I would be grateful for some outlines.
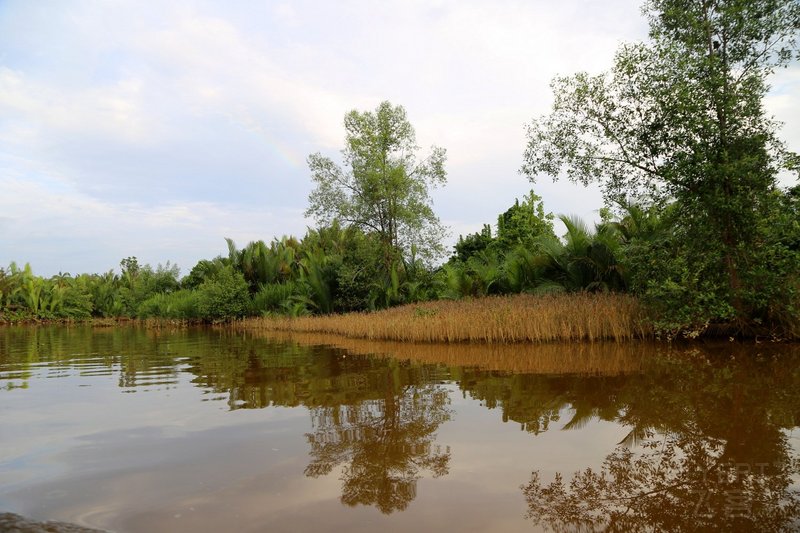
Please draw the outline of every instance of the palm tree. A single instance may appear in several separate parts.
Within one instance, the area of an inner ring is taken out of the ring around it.
[[[504,277],[508,290],[513,293],[520,293],[531,289],[536,286],[538,280],[541,276],[540,259],[541,256],[525,246],[518,246],[506,254],[502,266]]]
[[[624,244],[630,244],[634,239],[648,240],[652,240],[662,228],[662,222],[661,211],[655,206],[651,206],[646,208],[639,204],[628,203],[624,203],[620,205],[625,214],[618,220],[610,223],[619,233]]]
[[[300,279],[307,289],[307,296],[304,301],[320,313],[327,314],[334,312],[334,296],[336,277],[336,263],[339,258],[335,256],[327,256],[320,250],[306,250],[303,257],[300,261]]]
[[[596,224],[593,232],[582,220],[574,216],[558,215],[567,230],[562,240],[549,238],[543,239],[539,243],[543,257],[541,261],[542,277],[560,285],[567,290],[587,290],[591,291],[624,290],[627,286],[624,271],[618,260],[621,243],[618,231],[612,225],[605,223]]]

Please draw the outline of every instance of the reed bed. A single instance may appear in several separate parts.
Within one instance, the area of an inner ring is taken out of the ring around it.
[[[236,327],[245,329],[332,334],[355,338],[404,342],[463,343],[537,343],[559,341],[626,341],[637,338],[648,338],[652,336],[637,300],[629,295],[578,293],[540,296],[521,295],[450,301],[438,301],[405,305],[377,312],[292,318],[275,318],[271,317],[248,319],[237,323]]]

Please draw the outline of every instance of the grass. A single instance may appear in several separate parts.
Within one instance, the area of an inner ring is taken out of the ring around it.
[[[648,338],[652,335],[637,300],[629,295],[577,293],[540,296],[521,295],[450,301],[439,301],[405,305],[377,312],[292,318],[271,317],[247,319],[237,323],[237,328],[277,331],[332,334],[361,339],[406,342],[469,343],[536,343],[556,341],[626,341],[637,338]]]

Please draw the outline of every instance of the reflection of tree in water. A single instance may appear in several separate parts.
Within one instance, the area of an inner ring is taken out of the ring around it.
[[[0,332],[0,365],[5,369],[7,382],[22,384],[37,362],[48,362],[57,371],[106,370],[120,375],[120,385],[127,388],[191,372],[194,384],[215,395],[206,398],[226,400],[230,409],[303,406],[311,411],[314,431],[308,436],[312,460],[305,473],[315,477],[341,469],[344,503],[374,505],[386,513],[406,508],[414,496],[417,480],[422,476],[447,474],[450,452],[435,445],[436,428],[450,416],[446,391],[436,383],[444,378],[458,383],[464,394],[502,411],[503,420],[516,422],[532,434],[562,429],[577,429],[598,418],[628,427],[628,437],[606,459],[602,469],[550,484],[547,474],[537,472],[525,489],[532,519],[557,529],[574,531],[580,524],[586,530],[799,530],[798,496],[789,494],[792,476],[799,476],[796,459],[786,435],[800,419],[800,348],[784,345],[771,355],[763,345],[720,359],[706,352],[700,357],[648,358],[640,373],[584,375],[516,374],[470,367],[446,367],[355,355],[340,349],[312,347],[208,330],[153,331],[130,328],[108,330],[45,328],[16,330],[12,328]]]
[[[212,394],[206,400],[222,400],[231,410],[305,406],[311,413],[314,432],[308,436],[313,459],[305,473],[313,477],[327,474],[343,464],[343,503],[374,505],[386,513],[406,508],[415,495],[417,480],[426,472],[435,477],[447,474],[451,451],[434,444],[438,427],[450,417],[448,392],[438,382],[449,377],[449,370],[436,364],[415,364],[395,359],[352,354],[342,349],[325,346],[308,346],[210,329],[148,330],[137,328],[110,328],[102,331],[89,328],[6,328],[0,332],[0,368],[5,372],[6,388],[25,386],[33,365],[43,361],[53,363],[47,368],[86,371],[89,360],[92,372],[119,373],[119,386],[126,389],[170,386],[182,372],[193,374],[192,383]],[[81,359],[74,354],[87,354]]]
[[[436,382],[448,376],[448,371],[436,365],[420,365],[394,359],[351,354],[341,349],[322,346],[311,347],[256,339],[244,340],[234,337],[224,356],[197,353],[189,362],[189,369],[198,376],[194,381],[215,391],[228,393],[228,405],[233,409],[279,406],[304,406],[310,410],[314,432],[307,436],[313,458],[305,473],[313,478],[326,475],[342,464],[343,502],[349,505],[374,505],[386,513],[404,509],[415,496],[417,480],[427,471],[435,477],[447,474],[450,455],[449,449],[435,445],[436,429],[450,417],[448,392]]]
[[[800,473],[800,465],[785,430],[796,426],[800,409],[800,365],[797,357],[770,359],[751,356],[718,362],[694,359],[664,360],[620,390],[617,421],[631,428],[629,434],[605,460],[599,472],[589,469],[574,474],[568,482],[558,473],[553,481],[546,484],[537,470],[523,490],[529,507],[528,517],[536,523],[561,531],[797,531],[800,518],[800,493],[791,485]]]
[[[560,421],[565,407],[571,407],[575,413],[566,424],[565,429],[578,429],[595,417],[611,421],[619,417],[619,394],[633,378],[629,375],[617,375],[605,376],[583,375],[512,374],[471,368],[451,370],[454,379],[459,381],[459,386],[473,398],[478,399],[489,409],[501,408],[503,422],[515,421],[520,424],[521,429],[536,435],[548,431]]]
[[[447,475],[450,456],[449,447],[443,448],[435,444],[436,429],[450,417],[448,392],[437,385],[425,384],[396,387],[388,377],[385,398],[361,401],[357,404],[314,408],[312,414],[314,432],[307,435],[313,459],[306,469],[306,475],[313,477],[326,475],[339,465],[344,464],[342,471],[342,503],[353,506],[359,504],[374,505],[384,513],[405,509],[416,496],[416,484],[423,471],[428,471],[435,477]]]
[[[7,381],[5,389],[27,388],[27,380],[31,377],[33,368],[38,366],[41,372],[44,368],[38,363],[46,363],[47,374],[64,376],[73,374],[88,375],[119,375],[118,386],[131,392],[136,388],[155,389],[168,388],[178,382],[178,370],[174,360],[174,354],[159,348],[164,340],[158,331],[132,327],[99,329],[84,325],[76,325],[71,327],[51,326],[36,327],[18,326],[0,328],[0,369],[9,373],[0,380]],[[185,341],[190,335],[185,331],[181,331],[170,336]]]
[[[621,445],[606,458],[599,472],[589,469],[576,473],[567,485],[559,473],[549,485],[543,483],[538,472],[534,472],[531,481],[522,488],[529,507],[528,517],[557,531],[795,531],[800,513],[800,500],[797,492],[789,489],[792,476],[799,473],[797,464],[790,461],[771,463],[738,463],[724,459],[724,443],[713,439],[673,434],[645,441],[642,452],[637,453]]]

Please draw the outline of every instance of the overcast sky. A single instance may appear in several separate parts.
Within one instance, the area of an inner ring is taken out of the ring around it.
[[[0,1],[0,265],[30,262],[36,274],[101,272],[118,267],[121,258],[134,255],[143,263],[177,262],[184,276],[198,260],[225,252],[224,236],[233,238],[240,247],[252,240],[303,234],[314,222],[303,217],[312,185],[305,158],[316,150],[337,159],[344,142],[343,115],[351,109],[372,110],[383,100],[405,106],[423,152],[433,144],[448,150],[448,185],[434,194],[435,210],[455,238],[489,223],[533,186],[518,172],[525,145],[525,123],[548,110],[552,98],[548,83],[554,75],[607,69],[620,42],[645,39],[646,29],[637,0],[553,0],[243,1]],[[597,191],[542,177],[534,186],[549,211],[594,218],[603,201]],[[783,134],[791,149],[800,150],[800,118],[795,110],[800,80],[796,67],[774,79],[768,108],[786,123]]]

